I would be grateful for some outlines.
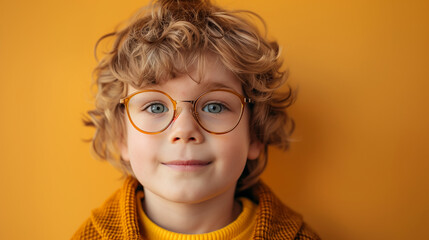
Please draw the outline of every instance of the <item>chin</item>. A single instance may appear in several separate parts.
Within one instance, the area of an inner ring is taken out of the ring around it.
[[[207,185],[202,185],[200,186],[183,186],[179,187],[177,186],[164,192],[165,194],[165,198],[171,201],[178,202],[176,203],[197,204],[202,203],[207,201],[225,197],[229,198],[229,195],[234,196],[235,188],[231,188],[227,186],[212,186],[208,187]]]
[[[188,188],[183,190],[175,189],[174,191],[170,191],[164,194],[163,195],[164,198],[170,201],[178,203],[191,204],[198,204],[208,200],[214,196],[205,190],[208,190],[206,189],[202,189],[198,190],[196,189],[192,189],[192,190]]]

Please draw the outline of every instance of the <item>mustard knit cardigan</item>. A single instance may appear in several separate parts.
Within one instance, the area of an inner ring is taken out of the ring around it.
[[[128,177],[125,181],[122,188],[116,192],[99,208],[93,211],[90,217],[78,230],[71,239],[113,239],[144,240],[139,231],[138,222],[136,196],[136,192],[143,189],[136,179],[132,177]],[[320,239],[303,221],[301,216],[297,214],[283,204],[270,190],[265,184],[259,182],[244,195],[259,204],[259,211],[257,214],[256,227],[253,235],[253,239],[268,239],[279,240],[306,239],[311,240],[316,239]]]

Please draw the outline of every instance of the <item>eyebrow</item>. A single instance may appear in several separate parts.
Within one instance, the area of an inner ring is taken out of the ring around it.
[[[239,92],[241,91],[239,89],[235,89],[231,86],[229,86],[223,83],[217,82],[213,79],[210,79],[208,83],[202,84],[202,86],[206,89],[203,92],[210,90],[217,89],[227,89]],[[145,87],[147,87],[160,90],[159,85],[157,84],[150,84]],[[126,97],[132,95],[133,93],[141,91],[143,88],[141,89],[136,89],[136,91],[128,94],[127,95]]]
[[[209,82],[211,83],[204,84],[204,87],[208,89],[213,89],[220,88],[224,89],[225,88],[237,91],[233,87],[225,85],[225,84],[217,82]]]

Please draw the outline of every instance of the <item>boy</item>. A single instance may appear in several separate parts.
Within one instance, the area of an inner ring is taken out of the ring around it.
[[[284,110],[293,100],[291,93],[284,94],[274,91],[285,81],[286,75],[280,71],[279,49],[277,43],[266,41],[252,24],[240,16],[240,12],[229,12],[213,5],[207,0],[159,0],[137,14],[122,30],[109,34],[102,38],[113,36],[115,40],[112,50],[101,60],[95,71],[98,90],[95,109],[89,112],[91,119],[85,123],[96,128],[93,144],[93,149],[98,156],[109,161],[128,175],[122,188],[96,210],[76,233],[72,239],[320,239],[303,222],[301,217],[282,204],[258,178],[266,165],[268,144],[287,148],[293,123]]]

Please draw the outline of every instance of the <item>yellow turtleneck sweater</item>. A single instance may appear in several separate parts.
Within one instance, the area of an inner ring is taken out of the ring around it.
[[[221,229],[212,232],[201,234],[184,234],[172,232],[164,229],[152,222],[147,216],[143,210],[142,205],[143,192],[139,191],[136,195],[138,216],[142,226],[142,231],[146,238],[150,240],[155,239],[187,240],[217,240],[223,239],[246,240],[251,239],[256,225],[256,221],[258,206],[247,198],[241,198],[237,199],[241,202],[242,207],[242,211],[235,221]]]

